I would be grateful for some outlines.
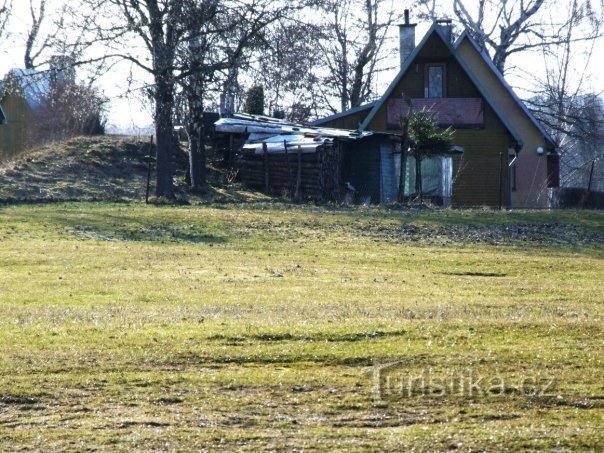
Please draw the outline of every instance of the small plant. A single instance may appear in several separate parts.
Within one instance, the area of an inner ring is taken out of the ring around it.
[[[234,167],[233,168],[229,168],[225,173],[225,177],[228,184],[232,184],[237,178],[239,174],[239,169]]]

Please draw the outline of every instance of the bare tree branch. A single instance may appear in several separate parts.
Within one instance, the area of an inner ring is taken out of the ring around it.
[[[3,0],[0,4],[0,37],[1,39],[6,30],[7,25],[11,14],[12,6],[12,0]]]
[[[358,106],[372,99],[375,94],[373,84],[377,66],[384,58],[382,51],[387,39],[387,29],[401,17],[394,3],[390,0],[349,0],[341,1],[332,0],[325,2],[324,7],[329,13],[329,19],[324,25],[324,37],[319,43],[323,64],[330,70],[323,79],[326,89],[332,93],[326,100],[333,96],[339,100],[339,109],[331,106],[332,111],[343,111],[351,107]]]

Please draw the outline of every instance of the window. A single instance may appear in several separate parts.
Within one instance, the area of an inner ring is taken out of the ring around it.
[[[427,64],[425,68],[425,74],[424,94],[426,98],[441,98],[446,96],[445,89],[446,72],[444,64]]]

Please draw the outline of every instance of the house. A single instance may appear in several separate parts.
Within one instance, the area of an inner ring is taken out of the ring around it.
[[[313,126],[358,129],[359,133],[372,132],[402,134],[402,121],[413,111],[424,109],[432,111],[441,127],[451,127],[454,132],[454,152],[446,156],[438,156],[422,161],[423,185],[446,204],[450,201],[453,206],[472,206],[545,208],[549,206],[549,189],[559,185],[559,157],[554,141],[505,81],[489,57],[465,31],[453,44],[451,21],[435,21],[419,44],[415,45],[415,24],[409,23],[409,12],[405,10],[405,23],[400,26],[400,70],[381,98],[375,102],[315,121]],[[413,160],[407,158],[405,196],[413,196]],[[398,183],[400,174],[400,159],[395,150],[392,159],[397,173],[393,180]]]
[[[31,126],[34,121],[34,113],[42,104],[44,95],[49,89],[49,79],[44,74],[26,70],[14,69],[9,72],[0,84],[0,104],[6,124],[0,128],[0,161],[14,157],[29,147],[31,143]]]

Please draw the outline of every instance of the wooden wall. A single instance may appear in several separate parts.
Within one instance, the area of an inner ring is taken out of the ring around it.
[[[357,130],[360,123],[362,123],[367,116],[371,110],[369,107],[368,109],[338,118],[325,123],[316,127],[324,127],[345,129],[352,130]]]
[[[341,161],[339,148],[332,145],[321,146],[315,153],[297,153],[294,147],[287,153],[268,153],[264,154],[244,153],[238,161],[242,182],[247,186],[261,190],[270,195],[285,196],[302,201],[312,200],[321,201],[339,201],[341,181],[340,166]]]
[[[508,150],[513,146],[511,137],[492,109],[485,102],[485,129],[459,129],[455,131],[454,142],[465,149],[463,155],[454,159],[453,175],[454,181],[452,202],[453,206],[483,206],[498,207],[500,203],[504,206],[510,205],[509,187]]]

